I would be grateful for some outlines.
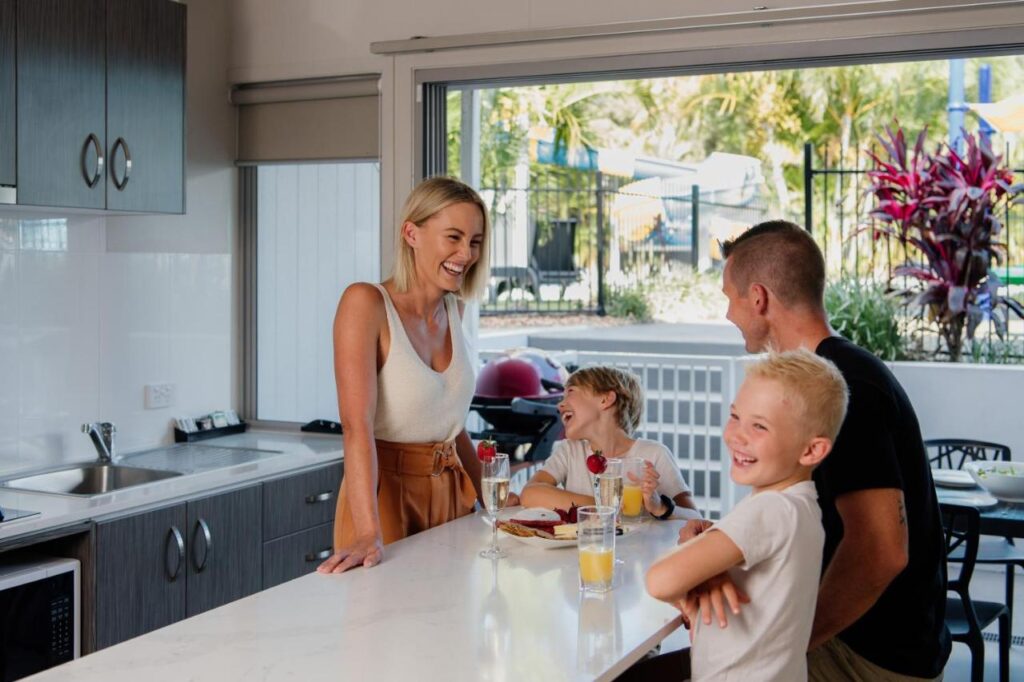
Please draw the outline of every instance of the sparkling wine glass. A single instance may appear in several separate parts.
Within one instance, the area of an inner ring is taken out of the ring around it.
[[[483,469],[481,482],[483,502],[492,526],[492,537],[490,547],[480,552],[480,556],[490,559],[504,558],[506,554],[497,545],[497,514],[505,506],[509,491],[510,481],[510,472],[508,454],[498,453],[491,460],[482,462]]]
[[[595,501],[596,505],[610,507],[614,509],[617,516],[621,507],[623,490],[623,463],[619,460],[608,460],[604,471],[597,475]]]

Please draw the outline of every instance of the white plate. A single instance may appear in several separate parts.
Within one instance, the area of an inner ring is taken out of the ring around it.
[[[961,488],[968,489],[973,488],[977,485],[974,479],[968,471],[949,469],[933,469],[932,474],[933,480],[936,486],[951,488]]]
[[[510,521],[514,519],[531,520],[560,520],[559,514],[544,508],[529,508],[525,509],[517,507],[503,509],[498,515],[499,521]],[[523,537],[510,534],[502,531],[498,537],[515,539],[525,544],[544,549],[557,549],[577,546],[577,539],[554,540],[536,536]],[[623,532],[621,537],[635,530],[632,526],[622,526]]]
[[[994,507],[998,505],[1000,501],[984,490],[944,490],[939,493],[939,499],[940,503],[947,503],[967,505],[982,509]]]

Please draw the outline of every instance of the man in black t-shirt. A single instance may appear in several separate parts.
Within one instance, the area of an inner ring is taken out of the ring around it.
[[[945,625],[946,569],[940,512],[918,421],[906,394],[888,368],[875,356],[839,336],[829,326],[823,302],[824,260],[811,235],[790,222],[772,221],[755,226],[722,248],[726,259],[722,290],[730,301],[727,318],[741,330],[748,352],[809,348],[838,365],[850,389],[849,411],[832,451],[814,473],[826,535],[822,576],[808,657],[809,680],[899,680],[940,678],[950,652],[950,635]],[[697,596],[701,609],[727,610],[714,605],[719,598],[741,608],[732,586],[726,585]],[[681,541],[704,529],[704,522],[691,522],[680,534]]]

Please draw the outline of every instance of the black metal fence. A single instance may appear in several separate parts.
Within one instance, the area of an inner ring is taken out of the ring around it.
[[[703,190],[698,186],[656,178],[643,181],[567,169],[533,171],[521,187],[493,187],[480,189],[492,218],[491,283],[481,311],[485,314],[520,313],[604,313],[610,296],[621,289],[640,286],[654,273],[665,267],[710,268],[718,257],[717,241],[736,234],[764,217],[767,210],[757,195],[748,191],[745,196]]]
[[[866,192],[869,182],[870,158],[855,147],[846,163],[853,167],[843,167],[843,159],[830,158],[827,152],[822,155],[817,168],[813,145],[807,142],[804,147],[804,225],[815,237],[824,253],[829,280],[871,282],[885,286],[895,284],[902,289],[912,284],[904,278],[893,279],[893,270],[914,256],[895,240],[876,237],[874,219],[870,216],[873,200]],[[1002,218],[1003,232],[999,240],[1006,246],[1006,260],[990,269],[1000,279],[999,293],[1020,298],[1024,281],[1024,206],[1006,206]],[[1001,340],[991,319],[977,331],[989,354],[997,343],[1008,360],[1024,356],[1024,325],[1019,321],[1011,323],[1009,333]],[[1017,182],[1024,177],[1024,149],[1016,150],[1007,145],[1002,151],[1005,162],[1011,165]],[[904,326],[918,333],[927,326],[919,309],[906,308]]]

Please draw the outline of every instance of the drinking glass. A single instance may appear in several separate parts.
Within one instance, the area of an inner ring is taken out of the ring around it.
[[[580,576],[580,589],[586,592],[602,593],[611,590],[613,585],[615,558],[615,521],[616,511],[613,507],[603,506],[585,506],[579,508],[577,530]]]
[[[639,517],[644,513],[643,495],[641,484],[645,470],[645,460],[641,458],[628,458],[623,461],[623,488],[621,513],[623,517],[634,519]],[[631,473],[635,480],[630,478]]]
[[[604,471],[597,475],[597,482],[595,500],[595,505],[610,507],[614,509],[617,515],[622,502],[623,488],[623,464],[621,460],[608,460]]]
[[[508,454],[498,453],[489,461],[482,462],[483,467],[481,483],[483,500],[492,528],[492,536],[490,548],[480,551],[480,556],[491,559],[503,558],[507,555],[497,545],[497,514],[505,506],[509,491],[510,481],[510,472]]]

